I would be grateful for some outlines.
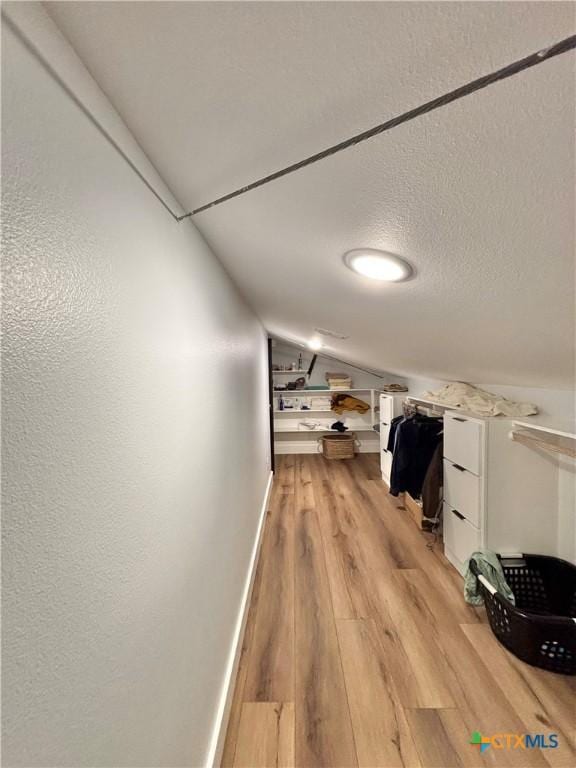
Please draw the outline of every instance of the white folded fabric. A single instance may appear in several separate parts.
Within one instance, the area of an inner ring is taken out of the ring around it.
[[[534,415],[538,413],[538,407],[531,403],[515,402],[501,396],[490,393],[472,385],[461,382],[453,382],[446,385],[436,392],[425,392],[423,398],[432,400],[440,404],[460,409],[482,416],[495,416],[502,415],[514,417]]]

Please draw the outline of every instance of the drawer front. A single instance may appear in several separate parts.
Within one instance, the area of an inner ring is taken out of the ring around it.
[[[393,418],[393,397],[385,395],[380,395],[380,421],[389,425]]]
[[[381,472],[385,481],[390,485],[390,477],[392,461],[392,454],[383,448],[381,451]]]
[[[454,554],[457,559],[463,563],[469,558],[471,554],[481,546],[481,537],[480,530],[474,526],[464,518],[459,517],[455,512],[450,505],[444,502],[443,525],[443,532],[445,548]]]
[[[480,478],[464,468],[454,464],[447,459],[444,459],[444,498],[451,508],[460,512],[470,522],[476,527],[480,527]]]
[[[445,413],[444,418],[444,456],[460,466],[477,475],[482,475],[482,449],[484,430],[484,424],[461,416]]]

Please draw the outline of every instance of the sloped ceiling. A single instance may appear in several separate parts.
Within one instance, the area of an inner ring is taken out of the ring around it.
[[[195,222],[272,334],[304,341],[320,326],[350,336],[345,340],[328,339],[329,353],[393,373],[486,382],[572,388],[574,368],[575,55],[571,52],[194,218]],[[183,206],[188,210],[574,33],[574,7],[571,3],[252,2],[57,2],[44,5],[88,67]],[[343,252],[356,247],[382,248],[407,258],[416,269],[416,279],[400,285],[373,284],[343,267]]]

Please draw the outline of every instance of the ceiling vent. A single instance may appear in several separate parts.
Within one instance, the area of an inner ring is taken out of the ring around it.
[[[315,328],[315,331],[320,335],[340,340],[344,340],[349,338],[349,336],[344,334],[333,331],[327,329],[319,328]]]

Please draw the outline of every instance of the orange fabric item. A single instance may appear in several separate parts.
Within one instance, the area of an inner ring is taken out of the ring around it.
[[[353,396],[344,394],[336,394],[332,397],[331,410],[339,414],[342,414],[346,411],[358,412],[358,413],[363,414],[370,410],[370,406],[365,402]]]

